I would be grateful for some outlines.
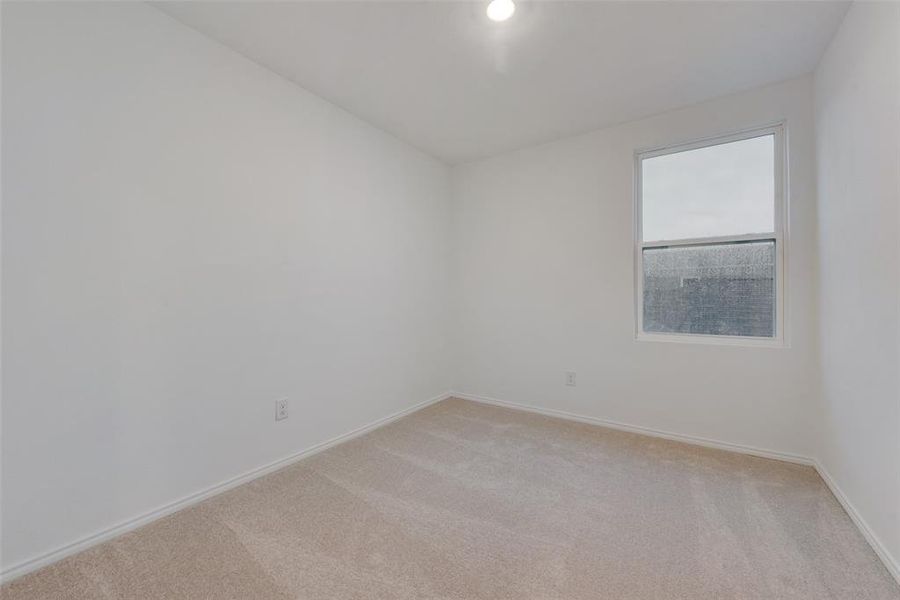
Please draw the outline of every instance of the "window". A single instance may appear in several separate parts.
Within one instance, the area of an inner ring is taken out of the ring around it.
[[[636,158],[636,263],[637,339],[716,342],[778,345],[784,342],[784,218],[785,210],[783,125],[779,125],[711,140],[637,153]]]

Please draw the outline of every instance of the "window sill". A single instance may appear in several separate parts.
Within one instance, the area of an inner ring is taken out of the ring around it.
[[[635,342],[652,342],[698,344],[725,346],[759,347],[766,348],[785,348],[790,347],[783,338],[767,338],[717,335],[655,333],[642,333],[636,335]]]

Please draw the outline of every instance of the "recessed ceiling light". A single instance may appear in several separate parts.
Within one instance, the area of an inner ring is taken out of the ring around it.
[[[491,20],[499,22],[509,19],[515,11],[515,3],[511,0],[492,0],[487,8],[487,15]]]

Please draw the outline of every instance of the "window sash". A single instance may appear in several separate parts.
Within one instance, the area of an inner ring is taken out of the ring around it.
[[[634,225],[635,339],[639,341],[657,341],[696,342],[714,344],[782,347],[789,346],[786,331],[788,304],[786,275],[787,253],[786,243],[788,206],[786,138],[784,121],[773,125],[745,130],[731,134],[706,138],[686,143],[636,151],[634,155]],[[647,332],[643,330],[643,249],[699,245],[745,241],[775,240],[775,335],[771,337],[735,336],[711,334]],[[775,231],[762,233],[669,240],[643,241],[642,222],[642,163],[645,159],[759,137],[768,135],[774,135],[774,206]]]

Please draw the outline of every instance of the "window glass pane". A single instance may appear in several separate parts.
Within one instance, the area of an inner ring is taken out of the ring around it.
[[[762,241],[695,246],[648,248],[643,250],[643,328],[645,332],[661,332],[766,337],[775,337],[775,240]]]
[[[642,223],[643,241],[670,240],[774,232],[774,135],[767,135],[754,138],[644,159],[642,163]]]

